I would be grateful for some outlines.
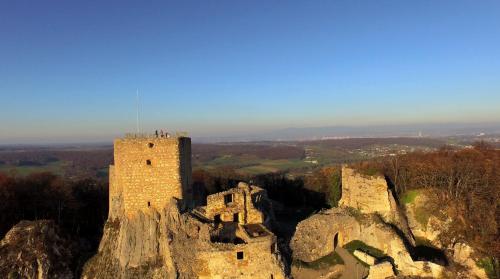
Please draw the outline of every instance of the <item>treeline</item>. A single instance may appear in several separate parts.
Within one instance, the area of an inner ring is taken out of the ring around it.
[[[295,208],[304,208],[312,211],[316,211],[326,207],[336,206],[337,201],[340,197],[340,167],[326,167],[317,169],[311,174],[293,178],[282,172],[264,174],[253,176],[243,175],[237,172],[231,167],[226,166],[208,171],[202,169],[193,171],[193,183],[195,198],[199,203],[205,203],[207,195],[223,191],[236,186],[238,182],[243,181],[257,185],[266,189],[270,198],[281,203],[286,207]]]
[[[437,148],[441,147],[444,143],[444,141],[437,139],[428,138],[406,137],[396,137],[392,138],[354,138],[336,139],[332,139],[316,141],[305,141],[300,144],[307,145],[321,145],[326,147],[330,147],[341,148],[350,150],[354,149],[358,149],[373,145],[387,145],[394,144],[412,146],[424,146]]]
[[[113,149],[104,147],[97,149],[65,150],[40,149],[31,149],[20,151],[6,151],[0,152],[0,165],[7,165],[7,169],[13,169],[12,173],[16,173],[16,167],[39,167],[40,171],[44,171],[46,165],[53,163],[60,162],[57,166],[61,170],[57,172],[63,174],[66,178],[77,179],[82,179],[90,177],[95,178],[104,178],[107,168],[113,161]]]
[[[110,148],[103,148],[99,149],[68,150],[37,150],[15,151],[4,151],[0,153],[2,161],[6,164],[17,165],[21,166],[25,162],[32,162],[38,165],[43,165],[47,163],[58,161],[67,161],[81,167],[91,167],[100,168],[105,167],[112,163],[113,159],[113,150]]]
[[[474,148],[468,149],[455,150],[445,147],[436,152],[428,153],[415,153],[360,163],[355,165],[361,173],[372,174],[378,172],[384,175],[393,186],[399,196],[404,195],[407,191],[417,189],[427,189],[433,193],[429,208],[435,212],[442,210],[453,220],[448,234],[449,238],[443,240],[451,243],[464,240],[478,248],[485,254],[496,257],[500,257],[500,238],[499,234],[500,214],[499,202],[500,198],[500,151],[483,142],[474,143]]]
[[[5,233],[13,226],[22,220],[53,219],[67,235],[71,235],[76,240],[86,245],[86,249],[90,251],[96,248],[100,240],[104,223],[107,217],[108,203],[108,188],[106,183],[92,179],[86,179],[75,181],[67,181],[60,177],[50,173],[37,173],[24,177],[7,175],[0,172],[0,238],[4,237]]]

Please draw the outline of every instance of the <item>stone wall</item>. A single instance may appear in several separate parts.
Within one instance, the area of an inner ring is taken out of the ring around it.
[[[362,213],[369,214],[375,213],[381,217],[383,221],[396,227],[403,233],[410,244],[415,245],[415,240],[408,224],[408,221],[404,212],[400,207],[393,193],[384,177],[378,175],[374,176],[366,176],[359,173],[355,170],[344,166],[342,169],[342,196],[339,202],[339,207],[350,207],[355,209]]]
[[[191,194],[191,155],[190,138],[181,137],[177,138],[149,138],[117,139],[114,143],[114,166],[110,166],[110,205],[113,203],[113,199],[118,199],[121,193],[123,201],[123,208],[126,214],[130,216],[138,210],[146,212],[148,208],[161,209],[171,197],[190,201]],[[113,210],[110,206],[110,216]]]
[[[305,262],[312,262],[333,252],[335,247],[335,239],[337,234],[337,246],[343,246],[352,239],[351,235],[360,231],[360,226],[356,219],[346,211],[336,208],[329,210],[320,212],[302,221],[298,224],[294,235],[290,242],[290,246],[293,252],[293,257]]]
[[[281,259],[276,247],[276,238],[273,234],[266,237],[262,237],[249,243],[243,244],[230,244],[214,243],[210,250],[199,252],[198,266],[204,267],[198,274],[199,278],[254,278],[271,279],[269,278],[280,279],[285,278],[284,269]],[[239,258],[238,253],[242,253]]]
[[[339,202],[339,206],[343,206],[352,207],[357,209],[364,213],[386,212],[391,211],[391,200],[394,200],[390,191],[388,188],[386,180],[380,176],[372,176],[368,177],[357,173],[354,169],[343,167],[342,170],[342,196]]]
[[[229,190],[211,195],[207,196],[207,205],[205,208],[206,217],[211,220],[214,220],[216,215],[220,216],[221,221],[228,222],[233,222],[236,214],[238,214],[238,223],[243,224],[251,224],[264,223],[265,217],[263,213],[255,207],[255,203],[266,197],[265,190],[255,186],[250,186],[245,183],[239,183],[237,187]],[[232,202],[227,202],[229,198]]]

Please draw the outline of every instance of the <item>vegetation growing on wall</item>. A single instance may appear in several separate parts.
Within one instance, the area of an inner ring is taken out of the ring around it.
[[[323,257],[312,262],[304,262],[297,259],[294,259],[292,263],[295,266],[302,268],[316,269],[316,270],[330,267],[336,265],[340,264],[344,264],[344,262],[340,256],[335,252],[333,252]]]

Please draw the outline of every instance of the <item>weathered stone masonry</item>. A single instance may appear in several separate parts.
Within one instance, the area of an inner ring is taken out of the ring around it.
[[[114,165],[110,166],[110,216],[116,215],[118,210],[123,210],[128,217],[139,211],[146,211],[150,208],[161,209],[171,197],[190,202],[192,193],[191,186],[191,139],[186,137],[162,138],[128,138],[114,140]],[[123,199],[123,208],[115,207],[119,199]]]
[[[255,206],[259,206],[262,200],[267,200],[267,196],[266,191],[259,187],[242,183],[241,183],[236,187],[226,191],[210,195],[207,198],[207,205],[204,209],[207,218],[213,221],[233,222],[236,222],[242,224],[252,224],[265,223],[266,216],[262,210]]]

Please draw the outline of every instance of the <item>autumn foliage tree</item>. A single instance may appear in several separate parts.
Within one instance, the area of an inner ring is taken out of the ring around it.
[[[7,175],[0,172],[0,238],[4,235],[9,229],[21,220],[29,220],[52,219],[66,232],[76,238],[86,239],[94,248],[98,244],[104,223],[107,217],[108,195],[107,184],[91,179],[72,181],[67,181],[51,173],[45,172],[41,173],[35,173],[25,177]]]
[[[429,206],[444,210],[453,220],[448,239],[449,243],[464,240],[472,244],[480,251],[487,255],[498,257],[500,253],[500,240],[498,228],[500,216],[499,202],[500,198],[500,151],[483,142],[477,142],[473,148],[457,150],[445,147],[436,152],[428,153],[414,153],[361,163],[356,165],[361,171],[374,170],[386,176],[389,181],[394,185],[396,191],[399,196],[412,189],[430,189],[434,195]]]

